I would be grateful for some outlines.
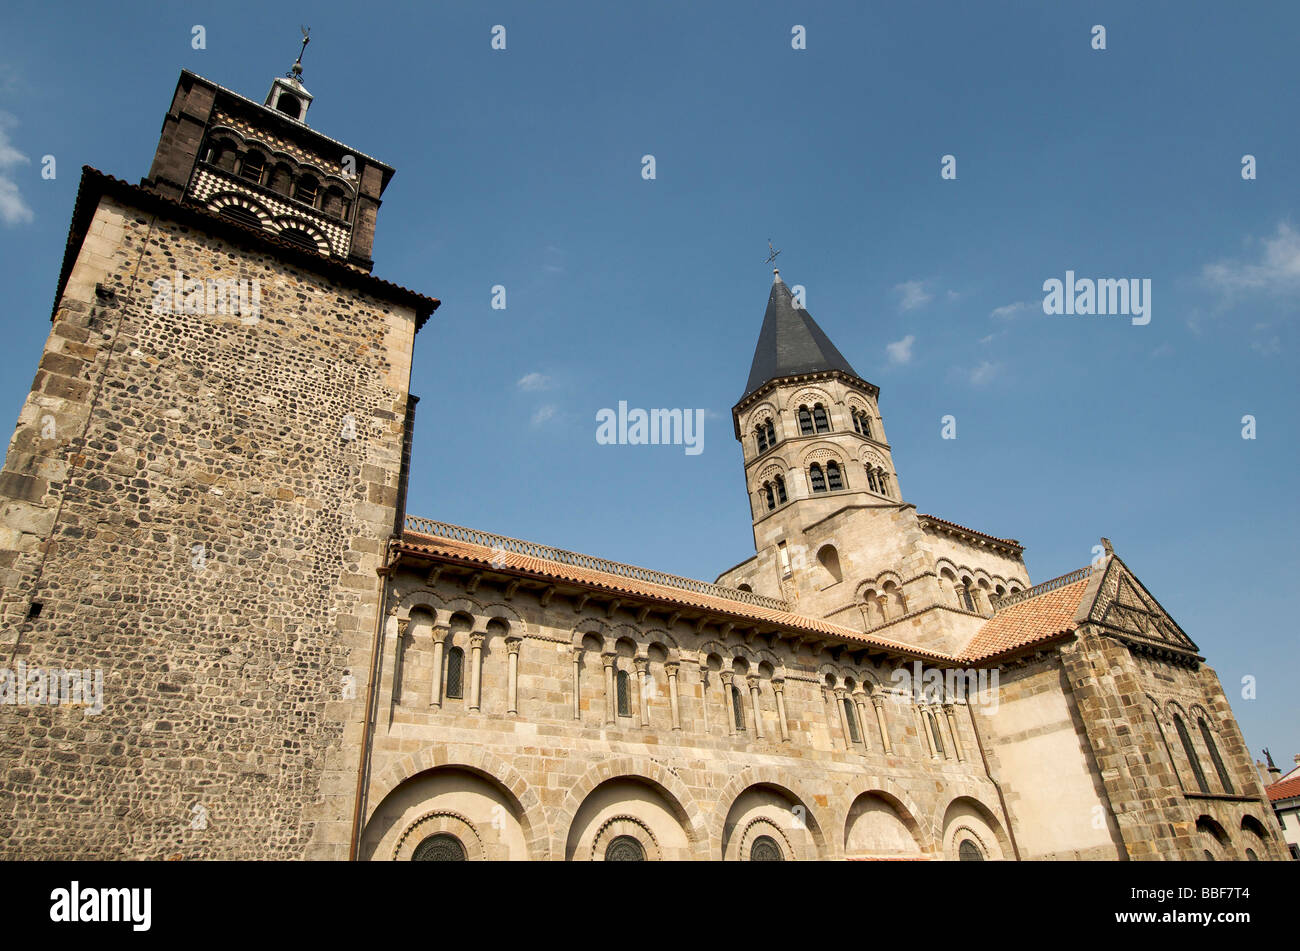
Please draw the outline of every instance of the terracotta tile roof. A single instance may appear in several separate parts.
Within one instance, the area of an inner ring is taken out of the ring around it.
[[[1001,610],[988,620],[961,654],[959,658],[969,661],[984,659],[1013,649],[1047,641],[1074,629],[1076,616],[1081,602],[1092,578],[1091,573],[1075,581],[1026,599]]]
[[[1023,546],[1016,539],[1004,538],[968,528],[957,523],[928,514],[917,513],[917,518],[931,521],[966,533],[984,538],[1023,550]]]
[[[1276,782],[1266,787],[1265,791],[1271,802],[1277,802],[1282,800],[1300,797],[1300,777]]]
[[[525,573],[539,578],[572,583],[621,594],[706,610],[748,621],[760,622],[794,631],[826,635],[920,659],[952,661],[951,655],[933,652],[897,641],[873,636],[819,619],[683,589],[625,577],[528,555],[458,540],[420,534],[407,530],[398,543],[398,550],[419,554],[433,555],[469,564]]]

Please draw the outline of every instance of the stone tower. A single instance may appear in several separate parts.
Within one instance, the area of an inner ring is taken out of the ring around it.
[[[871,542],[890,543],[899,511],[906,509],[878,405],[879,390],[853,369],[776,272],[768,301],[745,392],[732,411],[735,435],[742,445],[746,485],[751,505],[757,563],[741,582],[755,591],[798,603],[800,612],[829,617],[846,597],[842,581],[855,573],[848,562],[885,561],[894,555]],[[838,622],[860,627],[860,619],[840,618]],[[839,523],[835,532],[818,531],[829,523]]]
[[[260,104],[186,71],[180,75],[149,176],[137,187],[87,167],[83,172],[54,302],[51,331],[0,473],[0,640],[9,698],[0,707],[0,856],[30,858],[342,858],[348,853],[388,540],[400,521],[414,400],[409,391],[413,338],[439,302],[370,275],[375,216],[392,168],[305,125],[310,98],[296,69]]]

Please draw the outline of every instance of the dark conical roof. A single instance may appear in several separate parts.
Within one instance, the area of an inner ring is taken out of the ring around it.
[[[776,272],[744,395],[748,395],[770,380],[781,377],[828,370],[838,370],[859,376],[805,309],[795,306],[790,290]]]

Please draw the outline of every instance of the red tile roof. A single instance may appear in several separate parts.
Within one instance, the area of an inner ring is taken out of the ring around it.
[[[961,654],[962,659],[972,661],[990,657],[1008,650],[1044,642],[1073,630],[1078,609],[1091,580],[1091,575],[1086,575],[1081,579],[1026,599],[1001,610],[988,620]]]
[[[1265,791],[1271,802],[1277,802],[1282,800],[1300,797],[1300,776],[1292,779],[1280,781],[1266,787]]]
[[[527,573],[535,577],[578,584],[622,594],[706,610],[750,621],[761,622],[788,629],[830,636],[912,657],[946,661],[954,659],[949,655],[930,651],[898,641],[869,635],[816,618],[631,578],[468,542],[420,534],[407,530],[398,543],[399,550],[443,557],[470,564]]]
[[[1004,538],[975,530],[933,515],[918,513],[916,518],[927,520],[973,535],[988,539],[1023,551],[1023,547],[1016,539]]]

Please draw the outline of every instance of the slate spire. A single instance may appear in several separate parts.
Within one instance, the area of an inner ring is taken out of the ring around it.
[[[781,377],[828,370],[839,370],[855,376],[859,376],[805,309],[797,306],[789,289],[783,282],[777,268],[769,298],[744,395],[748,395],[770,380]]]

